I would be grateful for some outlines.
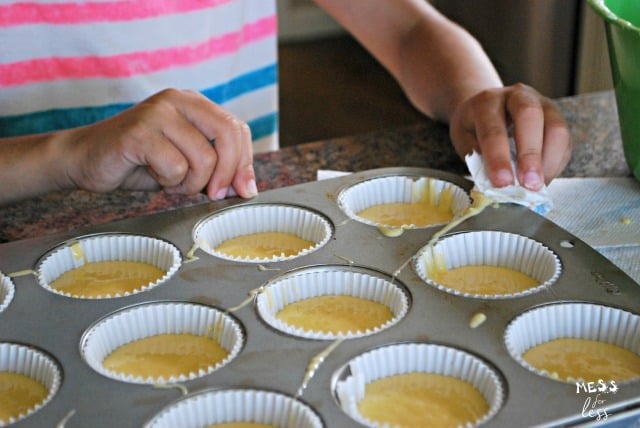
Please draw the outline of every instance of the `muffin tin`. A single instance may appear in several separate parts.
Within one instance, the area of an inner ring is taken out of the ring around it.
[[[364,355],[395,347],[443,349],[454,355],[462,355],[492,374],[489,392],[498,403],[485,424],[494,427],[619,423],[640,419],[640,380],[620,383],[617,393],[596,394],[547,377],[526,367],[512,355],[519,342],[505,336],[522,315],[553,306],[584,304],[626,314],[626,318],[637,319],[640,312],[640,286],[595,250],[545,218],[517,205],[492,206],[454,228],[449,235],[465,232],[501,232],[533,239],[557,257],[559,273],[530,293],[499,299],[451,293],[422,279],[411,262],[440,227],[408,228],[396,237],[384,236],[376,227],[353,219],[338,202],[343,190],[380,177],[429,177],[456,185],[468,192],[473,184],[459,176],[440,171],[420,168],[386,168],[264,192],[252,200],[231,199],[83,229],[0,245],[0,278],[5,290],[0,295],[0,343],[31,348],[51,357],[61,374],[53,396],[43,406],[11,426],[53,426],[64,420],[64,427],[154,426],[158,418],[205,396],[254,397],[288,403],[309,412],[310,426],[343,427],[362,426],[342,410],[338,388],[343,390],[351,375],[351,363]],[[117,315],[131,313],[145,307],[188,304],[229,316],[239,327],[231,329],[244,340],[231,360],[204,374],[179,381],[177,385],[128,382],[99,373],[87,361],[85,350],[93,328]],[[299,275],[339,276],[347,274],[374,278],[374,282],[394,285],[398,318],[381,329],[342,338],[298,335],[274,326],[260,314],[259,301],[269,287],[285,286]],[[114,235],[133,235],[163,240],[181,251],[181,263],[161,283],[130,295],[100,299],[79,299],[51,292],[43,286],[38,268],[52,252],[83,239]],[[271,260],[234,260],[217,256],[199,234],[211,219],[229,214],[235,209],[259,209],[266,208],[309,212],[312,220],[320,219],[313,249],[297,257],[282,257]],[[638,348],[640,327],[627,327],[623,345]],[[582,323],[582,317],[567,322]]]

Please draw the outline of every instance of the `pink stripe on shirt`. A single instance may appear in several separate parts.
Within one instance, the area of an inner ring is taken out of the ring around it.
[[[66,2],[46,4],[31,2],[14,3],[9,5],[0,6],[0,27],[4,27],[29,24],[76,24],[80,23],[124,21],[139,19],[150,18],[167,14],[180,13],[219,6],[231,0],[187,0],[171,1],[149,0],[125,1],[89,2]]]
[[[5,87],[35,82],[52,81],[64,79],[111,78],[126,77],[155,72],[174,67],[193,64],[237,51],[242,45],[275,35],[277,31],[277,20],[275,15],[245,25],[240,31],[227,34],[207,40],[201,44],[160,49],[153,51],[143,51],[105,57],[95,56],[43,58],[0,65],[0,87]]]

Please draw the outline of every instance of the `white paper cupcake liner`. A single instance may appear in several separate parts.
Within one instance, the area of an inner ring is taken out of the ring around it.
[[[48,403],[56,394],[60,388],[62,376],[61,369],[55,360],[47,354],[31,346],[13,343],[4,342],[0,342],[0,372],[10,372],[20,374],[28,377],[40,383],[48,390],[48,394],[44,400],[25,413],[21,414],[17,417],[5,422],[12,424],[32,414],[40,409]],[[0,426],[3,426],[2,421],[0,421]]]
[[[511,357],[527,369],[539,375],[563,382],[569,382],[558,378],[544,370],[540,370],[532,366],[522,358],[522,354],[533,347],[556,339],[571,338],[592,340],[618,346],[640,355],[640,316],[623,310],[603,305],[588,303],[557,303],[534,308],[520,315],[510,322],[505,331],[504,340]]]
[[[432,197],[431,202],[436,205],[444,189],[451,189],[451,210],[453,215],[459,213],[470,205],[470,198],[462,188],[452,183],[434,178],[428,177],[401,176],[386,176],[363,181],[343,190],[337,198],[337,204],[348,217],[362,223],[381,228],[393,229],[399,227],[391,225],[377,223],[359,216],[358,212],[376,205],[396,203],[415,203],[419,201],[425,192]],[[423,228],[437,226],[433,225],[418,227],[414,225],[403,225],[401,229]]]
[[[280,393],[270,391],[250,389],[221,389],[219,390],[205,390],[185,397],[168,406],[145,424],[145,428],[171,428],[175,427],[198,428],[215,424],[238,422],[266,424],[284,428],[322,428],[323,424],[321,419],[311,407],[301,401]]]
[[[358,422],[366,426],[375,427],[376,423],[365,418],[358,411],[357,404],[364,398],[366,385],[381,378],[415,372],[428,373],[453,377],[467,382],[478,390],[486,400],[489,408],[488,412],[472,426],[480,425],[490,420],[502,407],[505,397],[505,393],[503,383],[496,370],[477,357],[459,349],[442,345],[421,343],[402,343],[389,345],[374,349],[354,358],[335,374],[332,382],[334,395],[343,411]]]
[[[134,294],[151,289],[168,280],[180,267],[182,260],[179,250],[173,245],[163,240],[145,236],[117,233],[119,234],[104,234],[88,236],[65,242],[47,254],[40,260],[36,269],[39,284],[48,291],[69,297],[85,299],[100,299],[115,298]],[[165,272],[161,278],[151,283],[143,284],[133,292],[119,293],[112,295],[108,293],[100,297],[86,296],[73,296],[63,291],[51,287],[51,283],[66,272],[80,267],[87,263],[106,261],[125,261],[145,263],[155,266]]]
[[[245,339],[242,327],[233,317],[212,307],[188,303],[166,302],[164,303],[149,303],[122,309],[100,320],[84,333],[80,346],[82,356],[88,365],[97,372],[107,377],[129,383],[152,384],[175,383],[190,380],[207,375],[219,369],[237,357],[243,346]],[[130,342],[161,334],[191,334],[199,336],[210,335],[214,326],[220,346],[229,352],[228,356],[220,362],[210,366],[206,369],[178,376],[172,376],[167,379],[160,377],[152,377],[144,378],[140,376],[124,375],[106,369],[103,364],[104,359],[116,349]]]
[[[0,272],[0,314],[8,307],[12,300],[14,296],[15,291],[15,287],[10,277],[7,276]]]
[[[329,340],[355,338],[375,334],[396,324],[406,315],[410,304],[410,298],[407,290],[401,287],[397,282],[393,283],[385,276],[374,271],[354,266],[326,265],[299,269],[282,275],[266,285],[256,300],[256,306],[259,316],[269,325],[276,329],[289,335],[311,339]],[[312,331],[290,325],[276,317],[277,313],[287,305],[301,300],[326,295],[346,295],[360,298],[383,304],[389,308],[394,317],[382,325],[373,327],[362,331],[353,331],[337,334],[318,331]]]
[[[422,280],[439,289],[449,293],[466,297],[489,299],[503,299],[520,297],[532,294],[551,286],[557,279],[561,273],[561,262],[555,253],[542,244],[532,239],[520,235],[495,231],[476,231],[459,233],[446,236],[432,246],[425,246],[416,256],[413,263],[415,271]],[[448,269],[471,265],[478,265],[497,266],[512,269],[527,275],[537,281],[538,285],[515,293],[499,294],[489,294],[469,293],[440,284],[429,277],[428,270],[444,262]]]
[[[323,216],[309,209],[285,204],[250,204],[228,208],[217,212],[203,219],[195,226],[192,234],[194,242],[204,251],[218,258],[235,261],[254,263],[274,262],[293,259],[314,252],[326,244],[332,236],[333,229],[331,223]],[[215,250],[217,246],[230,239],[246,235],[268,232],[283,233],[291,234],[314,243],[311,247],[303,250],[299,253],[294,255],[283,255],[266,258],[236,257]]]

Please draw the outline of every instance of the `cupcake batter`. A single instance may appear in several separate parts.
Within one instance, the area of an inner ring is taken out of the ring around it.
[[[243,422],[230,422],[226,423],[220,423],[206,426],[205,428],[277,428],[275,425],[259,423]]]
[[[432,225],[445,223],[451,220],[453,217],[449,207],[435,206],[419,203],[390,203],[386,204],[375,205],[357,213],[358,216],[362,218],[378,224],[382,224],[393,227],[399,227],[411,225],[418,227],[424,227]]]
[[[146,263],[130,261],[105,261],[88,263],[64,273],[50,284],[51,288],[74,297],[89,298],[97,298],[106,296],[122,295],[133,292],[162,278],[166,272],[152,265]]]
[[[310,249],[315,243],[311,241],[303,239],[293,234],[280,232],[264,232],[239,236],[228,240],[215,247],[215,250],[228,256],[241,258],[266,259],[277,257],[285,257],[294,256],[307,249]]]
[[[570,338],[560,338],[538,345],[523,353],[522,358],[529,364],[539,370],[544,370],[551,374],[555,374],[559,379],[570,382],[580,379],[588,382],[602,380],[608,381],[612,380],[620,382],[640,377],[640,355],[618,346],[594,340]]]
[[[21,414],[26,415],[26,413],[37,405],[43,402],[48,396],[48,391],[46,387],[37,381],[27,376],[12,372],[0,371],[0,423],[8,424],[11,418],[18,418]]]
[[[103,365],[106,369],[114,371],[118,374],[146,378],[150,377],[167,379],[171,377],[186,376],[192,373],[196,373],[200,370],[205,370],[222,362],[229,354],[227,350],[221,347],[217,341],[207,336],[198,336],[191,334],[162,334],[133,341],[116,349],[104,359]]]
[[[386,305],[373,301],[347,295],[325,295],[301,300],[287,305],[278,312],[276,317],[287,324],[304,330],[335,334],[351,332],[358,332],[379,327],[393,318],[393,313]]]
[[[485,265],[470,265],[447,269],[445,264],[438,262],[436,258],[436,263],[432,265],[427,265],[427,274],[434,281],[446,287],[460,291],[464,293],[484,295],[497,295],[512,294],[521,292],[539,285],[538,281],[523,273],[509,268]]]
[[[357,404],[360,415],[371,421],[396,427],[415,427],[419,426],[440,427],[453,427],[473,424],[482,418],[489,410],[489,406],[480,392],[469,383],[453,377],[429,373],[412,372],[405,374],[381,378],[366,385],[364,398]]]
[[[433,225],[447,223],[454,217],[451,208],[452,196],[452,192],[451,188],[444,188],[441,193],[436,192],[433,180],[429,179],[422,187],[422,192],[420,197],[417,196],[417,183],[414,183],[414,198],[415,202],[407,203],[391,203],[375,205],[367,208],[357,213],[359,217],[384,226],[399,228],[403,226],[425,227]]]

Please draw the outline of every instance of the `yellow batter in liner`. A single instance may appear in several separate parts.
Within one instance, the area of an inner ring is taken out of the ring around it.
[[[88,263],[64,273],[50,284],[51,288],[74,297],[94,298],[108,296],[121,295],[134,292],[162,278],[167,272],[152,265],[146,263],[130,261],[105,261]]]
[[[432,280],[448,288],[457,290],[463,293],[485,295],[499,295],[519,293],[538,286],[538,281],[523,273],[513,269],[498,266],[482,265],[467,265],[449,269],[437,262],[436,265],[428,266],[427,273]]]
[[[47,397],[49,393],[46,387],[39,382],[27,376],[12,372],[0,371],[0,423],[8,424],[10,418],[18,418],[21,414],[25,415],[37,405],[43,402]]]
[[[243,422],[229,422],[227,423],[219,423],[211,425],[206,426],[205,428],[279,428],[274,425],[261,423]]]
[[[390,203],[374,205],[358,212],[357,215],[362,218],[383,226],[399,228],[405,226],[425,227],[433,225],[446,223],[453,218],[453,213],[451,208],[452,198],[452,188],[445,188],[438,194],[435,189],[435,182],[429,178],[424,185],[420,186],[414,182],[414,193],[413,202],[403,203]],[[418,190],[422,187],[422,192],[418,198]]]
[[[277,318],[289,325],[306,330],[333,334],[364,331],[382,326],[386,322],[392,319],[394,315],[386,305],[373,301],[347,295],[326,295],[306,299],[288,304],[276,314]]]
[[[116,349],[104,359],[103,365],[106,369],[111,370],[120,375],[127,375],[145,378],[165,378],[183,376],[205,370],[222,362],[230,354],[227,350],[221,347],[215,339],[207,336],[199,336],[191,334],[161,334],[133,341],[126,344]]]
[[[244,235],[227,240],[215,247],[216,251],[231,257],[259,259],[267,259],[277,257],[287,257],[297,255],[303,251],[312,248],[315,243],[311,241],[303,239],[293,234],[278,232],[264,232]]]
[[[580,379],[588,382],[601,380],[608,381],[612,380],[620,382],[640,377],[640,355],[618,346],[594,340],[571,338],[562,338],[549,341],[533,347],[523,353],[522,358],[529,364],[539,370],[545,370],[555,378],[570,382]]]
[[[484,397],[477,389],[467,382],[457,378],[431,373],[412,372],[404,374],[381,378],[366,385],[364,398],[358,403],[358,411],[362,416],[371,421],[396,427],[455,427],[477,422],[488,413],[489,407]]]

